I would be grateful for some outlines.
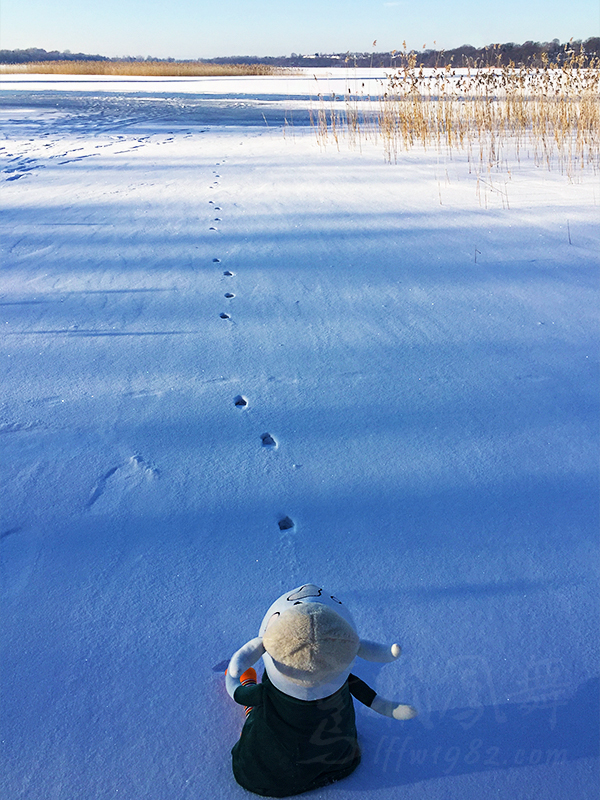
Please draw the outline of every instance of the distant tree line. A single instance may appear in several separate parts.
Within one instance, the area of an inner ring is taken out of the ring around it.
[[[550,62],[559,63],[570,59],[573,52],[577,54],[583,52],[589,58],[600,58],[600,37],[593,37],[583,41],[579,40],[562,43],[557,39],[547,42],[538,42],[528,41],[522,44],[510,43],[494,44],[481,48],[465,45],[446,51],[424,49],[420,52],[412,51],[418,65],[429,67],[450,65],[458,67],[482,65],[487,66],[491,65],[506,66],[512,63],[518,66],[537,66],[543,64],[542,55],[547,56]]]
[[[543,55],[556,64],[570,58],[572,53],[584,52],[588,57],[600,58],[600,37],[591,37],[584,41],[579,40],[562,43],[557,39],[547,42],[536,42],[493,44],[480,48],[466,44],[450,50],[437,50],[424,47],[421,51],[401,49],[388,52],[362,52],[298,54],[277,57],[235,56],[207,59],[197,58],[198,62],[220,64],[263,64],[276,67],[371,67],[396,68],[409,62],[415,66],[434,67],[450,65],[454,67],[495,65],[502,66],[512,63],[518,66],[536,66],[541,64]],[[0,63],[11,64],[51,61],[151,61],[172,63],[177,60],[172,58],[161,59],[148,56],[128,56],[116,58],[78,53],[52,51],[36,48],[29,48],[25,50],[0,50]]]
[[[48,51],[38,48],[30,48],[23,50],[8,50],[4,49],[0,50],[0,63],[7,64],[14,64],[47,61],[104,61],[111,60],[104,56],[79,53],[75,54],[68,50],[62,52],[56,51]]]
[[[317,53],[303,55],[292,53],[290,57],[270,58],[255,58],[238,56],[225,59],[214,59],[215,62],[225,62],[250,63],[255,61],[276,66],[319,67],[351,66],[388,68],[401,66],[409,60],[417,66],[431,67],[451,65],[455,67],[499,65],[535,66],[543,64],[542,55],[554,63],[568,60],[573,52],[578,54],[583,51],[588,58],[600,58],[600,37],[591,37],[584,41],[579,40],[562,43],[557,39],[547,42],[535,42],[494,44],[479,48],[467,44],[450,50],[440,50],[424,48],[420,51],[414,50],[397,50],[389,52],[353,52],[330,54]]]

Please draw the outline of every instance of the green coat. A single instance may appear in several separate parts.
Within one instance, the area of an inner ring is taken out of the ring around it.
[[[352,695],[368,706],[377,694],[353,674],[338,691],[326,698],[312,701],[299,700],[279,691],[271,682],[265,672],[261,684],[238,687],[234,694],[235,702],[253,708],[248,715],[239,740],[232,749],[233,773],[238,783],[251,792],[267,797],[286,797],[322,787],[347,776],[358,766],[360,759]]]

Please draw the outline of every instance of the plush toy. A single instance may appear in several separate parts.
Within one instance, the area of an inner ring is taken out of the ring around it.
[[[401,654],[397,643],[389,647],[360,639],[350,612],[339,600],[314,584],[306,584],[283,595],[268,609],[257,636],[233,654],[226,673],[226,689],[235,702],[246,706],[246,720],[239,740],[232,749],[233,773],[238,783],[250,791],[267,797],[285,797],[322,787],[347,776],[359,765],[360,757],[352,696],[380,714],[399,720],[411,719],[417,713],[412,707],[381,698],[365,683],[350,672],[355,657],[378,662],[392,662]],[[256,673],[252,666],[262,655],[265,669],[261,684],[256,684]]]

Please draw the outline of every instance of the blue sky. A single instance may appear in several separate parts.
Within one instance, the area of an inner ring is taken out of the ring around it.
[[[33,47],[103,54],[108,56],[131,55],[184,58],[211,57],[222,55],[287,55],[291,53],[370,51],[375,39],[379,50],[400,49],[405,39],[409,48],[433,47],[450,48],[466,43],[479,46],[496,42],[583,39],[600,34],[600,5],[597,0],[505,0],[493,3],[486,0],[465,0],[457,3],[446,0],[370,0],[172,0],[54,0],[2,0],[0,15],[0,47],[9,49]]]

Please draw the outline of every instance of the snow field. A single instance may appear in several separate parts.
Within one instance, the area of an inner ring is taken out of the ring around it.
[[[575,184],[523,162],[508,181],[509,209],[492,184],[483,197],[463,160],[415,150],[386,165],[379,145],[320,149],[311,130],[264,125],[260,101],[240,100],[240,124],[218,126],[219,99],[206,112],[140,95],[96,96],[78,91],[49,101],[39,93],[26,111],[9,95],[3,100],[2,381],[0,440],[2,447],[3,745],[6,761],[5,793],[14,798],[243,797],[231,775],[228,755],[243,720],[224,690],[222,672],[232,652],[255,633],[268,604],[286,589],[311,580],[328,586],[350,606],[364,637],[403,643],[403,656],[394,666],[358,665],[357,672],[383,694],[415,705],[421,714],[410,723],[394,723],[357,708],[364,762],[354,775],[315,797],[440,798],[592,798],[597,786],[597,268],[597,187],[591,175]],[[295,526],[281,531],[278,523],[287,516]]]

